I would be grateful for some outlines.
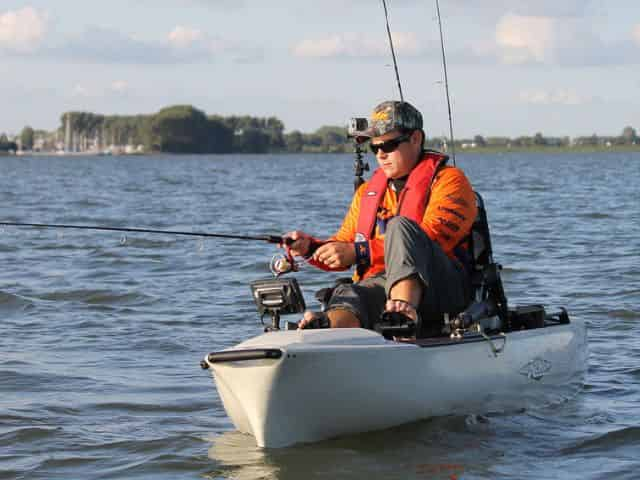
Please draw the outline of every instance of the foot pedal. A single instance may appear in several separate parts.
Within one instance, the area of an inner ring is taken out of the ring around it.
[[[386,339],[391,340],[395,337],[408,337],[416,335],[416,323],[411,319],[405,315],[399,312],[384,312],[381,316],[380,322],[378,322],[373,328]]]

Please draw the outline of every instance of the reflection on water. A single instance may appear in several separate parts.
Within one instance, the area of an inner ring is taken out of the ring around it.
[[[214,438],[208,456],[220,467],[220,472],[225,478],[244,479],[266,478],[271,479],[329,478],[360,479],[450,478],[456,476],[485,473],[491,462],[491,457],[500,458],[503,453],[498,450],[487,449],[485,444],[496,434],[488,417],[467,416],[432,419],[378,432],[371,432],[310,444],[278,449],[260,449],[252,437],[238,432],[227,432]]]

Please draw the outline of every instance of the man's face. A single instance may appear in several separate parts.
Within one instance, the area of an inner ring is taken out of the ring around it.
[[[418,157],[421,147],[421,132],[415,131],[410,134],[403,134],[397,131],[393,131],[379,137],[375,137],[371,139],[371,146],[373,150],[378,146],[383,146],[377,150],[376,157],[379,165],[382,169],[387,177],[391,179],[397,179],[408,175],[418,162]]]

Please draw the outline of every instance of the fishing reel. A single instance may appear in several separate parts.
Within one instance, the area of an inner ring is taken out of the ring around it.
[[[296,271],[298,271],[298,267],[296,262],[292,256],[288,253],[277,253],[273,255],[273,256],[269,264],[269,268],[271,272],[276,278],[284,274]]]
[[[269,264],[269,268],[272,274],[277,278],[285,274],[299,271],[300,267],[306,263],[306,260],[301,257],[294,257],[291,252],[289,246],[284,244],[285,253],[277,253],[273,255]]]

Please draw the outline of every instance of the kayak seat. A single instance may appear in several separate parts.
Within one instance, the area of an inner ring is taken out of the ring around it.
[[[500,329],[505,326],[508,318],[508,308],[500,274],[501,265],[495,262],[493,258],[492,246],[485,205],[482,197],[478,192],[474,192],[476,197],[477,215],[468,238],[470,258],[470,271],[472,294],[472,300],[469,306],[451,321],[452,328],[466,328],[472,324],[479,322],[483,327],[483,320],[487,321],[485,326],[491,329]],[[500,320],[501,325],[495,325],[496,315]]]

